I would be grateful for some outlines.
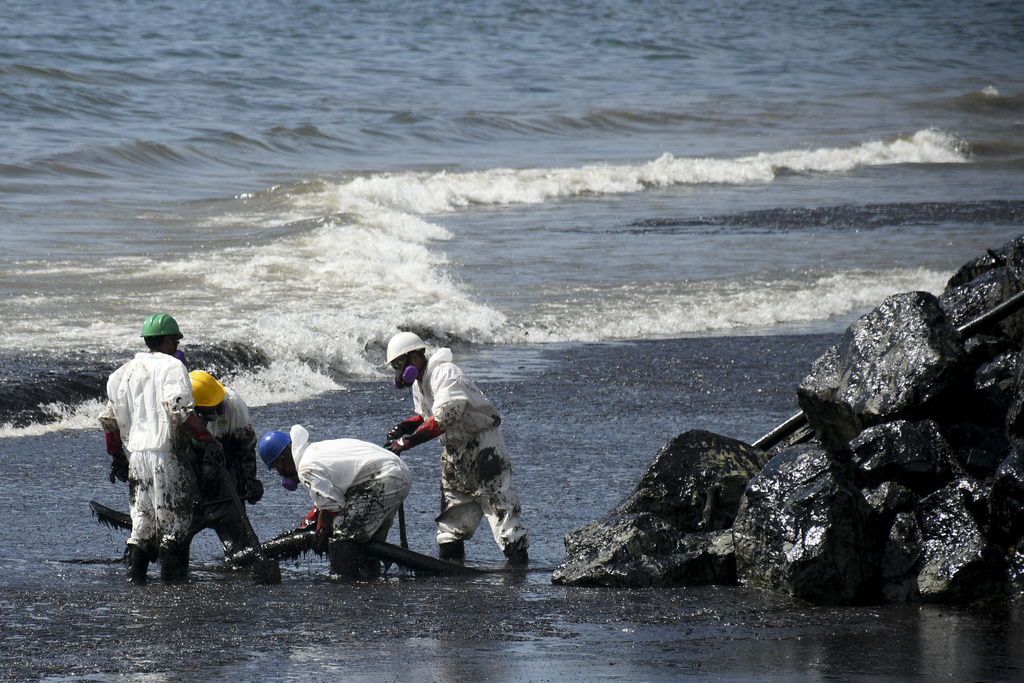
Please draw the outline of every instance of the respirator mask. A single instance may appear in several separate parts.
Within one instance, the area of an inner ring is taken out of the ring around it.
[[[417,368],[414,365],[408,364],[400,371],[396,371],[396,376],[394,380],[394,386],[400,389],[410,387],[414,381],[418,378],[419,372]]]

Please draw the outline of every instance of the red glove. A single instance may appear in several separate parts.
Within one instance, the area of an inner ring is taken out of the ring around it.
[[[388,447],[393,453],[398,454],[408,449],[440,436],[442,432],[434,417],[432,416],[422,422],[422,423],[411,435],[399,439],[391,443]]]
[[[318,513],[315,535],[314,548],[317,553],[322,553],[327,549],[327,545],[333,530],[333,520],[339,514],[336,512],[321,510]]]
[[[219,443],[207,430],[205,426],[193,411],[188,417],[181,427],[185,433],[201,443],[206,447],[212,442]]]
[[[406,435],[411,434],[424,422],[424,418],[418,414],[401,422],[392,429],[387,435],[387,442],[390,443],[397,440]]]
[[[106,450],[109,455],[114,456],[121,454],[123,455],[123,448],[122,439],[119,431],[115,431],[113,432],[105,432],[106,444]]]
[[[317,521],[318,515],[318,508],[314,505],[309,512],[305,517],[299,528],[306,528]]]
[[[125,483],[128,479],[128,469],[129,465],[127,456],[123,448],[121,436],[119,431],[105,432],[107,453],[111,456],[111,462],[109,474],[109,481],[113,484],[117,479]]]
[[[333,529],[333,519],[339,514],[338,512],[323,510],[318,510],[316,531],[319,533],[323,530],[329,531]]]

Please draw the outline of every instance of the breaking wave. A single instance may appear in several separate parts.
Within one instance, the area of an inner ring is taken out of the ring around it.
[[[490,344],[647,339],[689,335],[756,333],[811,324],[837,325],[895,292],[916,289],[940,291],[949,273],[919,268],[873,269],[854,267],[840,270],[691,280],[635,277],[626,284],[592,281],[515,284],[532,290],[528,302],[510,306],[479,296],[456,276],[458,266],[442,250],[452,234],[432,217],[476,207],[528,205],[587,196],[615,196],[681,184],[768,184],[781,173],[837,173],[875,164],[960,163],[969,160],[956,138],[930,129],[904,138],[849,147],[767,153],[728,159],[661,157],[643,164],[537,169],[377,173],[313,179],[234,198],[215,208],[200,207],[200,219],[173,223],[183,248],[89,259],[23,261],[0,273],[0,284],[13,295],[0,301],[0,317],[9,323],[0,338],[0,352],[10,358],[43,357],[42,369],[13,365],[23,374],[0,406],[0,436],[76,425],[93,413],[81,407],[102,398],[106,374],[138,349],[137,323],[154,310],[171,311],[182,325],[186,353],[194,353],[196,365],[229,379],[253,407],[345,389],[345,382],[379,378],[386,340],[400,329],[414,330],[434,344]],[[783,210],[707,218],[654,219],[623,226],[623,231],[663,230],[694,223],[772,232],[792,230],[844,216],[857,223],[868,216],[846,207],[785,222]],[[870,210],[873,227],[922,219],[920,210],[901,206]],[[960,222],[993,220],[980,207],[950,209]],[[93,349],[92,366],[76,365],[76,351],[84,347]],[[1020,220],[1020,210],[1003,208],[1000,220]],[[83,310],[105,313],[83,320]],[[190,247],[199,241],[208,247],[200,253]]]

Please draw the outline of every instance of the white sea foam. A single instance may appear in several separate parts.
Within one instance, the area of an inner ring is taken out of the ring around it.
[[[102,442],[102,436],[99,432],[98,416],[102,410],[105,403],[97,400],[86,402],[72,406],[61,404],[51,404],[43,407],[43,411],[53,420],[45,423],[34,423],[21,427],[16,427],[9,423],[0,425],[0,438],[14,438],[36,436],[56,431],[67,430],[97,430],[97,438]],[[104,448],[101,442],[99,448]]]
[[[273,359],[270,367],[230,378],[255,405],[302,398],[345,388],[338,377],[380,375],[380,349],[396,331],[411,328],[444,338],[486,343],[615,340],[713,333],[831,320],[874,307],[888,294],[913,289],[940,290],[948,274],[929,270],[844,270],[817,274],[797,273],[774,280],[719,272],[714,280],[645,281],[642,271],[627,285],[605,285],[598,270],[590,281],[555,282],[536,302],[505,310],[475,298],[443,251],[452,234],[431,217],[474,207],[530,205],[585,196],[613,196],[673,185],[770,183],[780,173],[834,173],[879,164],[964,162],[955,139],[937,131],[920,131],[909,137],[842,148],[769,152],[734,159],[680,158],[667,154],[643,164],[541,169],[496,169],[462,172],[396,172],[283,185],[237,200],[228,211],[176,226],[181,249],[171,246],[166,253],[76,261],[20,263],[7,289],[15,295],[0,300],[0,350],[22,353],[90,348],[129,355],[139,348],[138,324],[151,311],[170,311],[182,325],[185,346],[239,340],[253,344]],[[57,425],[76,426],[92,420],[91,407],[61,415]],[[8,273],[0,273],[0,284],[8,285]]]
[[[859,167],[911,163],[965,163],[968,159],[959,149],[958,141],[948,134],[932,130],[921,130],[907,138],[901,138],[891,141],[871,141],[854,148],[836,149],[824,148],[807,151],[787,151],[775,153],[760,153],[754,156],[739,158],[737,163],[770,169],[774,172],[784,170],[803,173],[814,172],[837,173],[851,171]]]
[[[577,288],[563,300],[532,308],[520,328],[508,330],[503,342],[603,341],[654,338],[734,332],[739,329],[763,329],[843,318],[854,312],[866,312],[894,293],[919,290],[941,292],[950,273],[916,269],[885,271],[847,271],[804,279],[725,281],[709,281],[694,283],[643,283],[612,288]]]
[[[588,195],[609,195],[639,192],[648,187],[709,184],[757,184],[771,182],[780,171],[833,173],[850,171],[858,167],[907,163],[961,163],[967,160],[954,136],[934,130],[922,130],[908,137],[885,141],[870,141],[854,147],[766,152],[734,159],[678,158],[668,152],[653,161],[634,165],[593,165],[576,168],[532,169],[494,169],[461,173],[445,172],[389,173],[347,181],[326,192],[337,210],[369,204],[405,214],[424,215],[447,213],[473,205],[494,206],[513,204],[536,204],[551,200]],[[306,201],[316,203],[308,195]]]
[[[137,321],[154,310],[169,310],[182,320],[188,342],[206,343],[227,337],[256,341],[277,357],[298,359],[363,373],[368,367],[360,351],[370,343],[383,341],[399,327],[415,326],[482,342],[508,337],[509,314],[473,300],[450,274],[452,268],[437,245],[452,236],[429,218],[473,205],[533,204],[579,196],[633,193],[652,186],[713,183],[741,184],[768,183],[779,171],[835,173],[866,165],[913,163],[957,163],[965,160],[954,137],[926,129],[908,137],[845,148],[767,152],[735,159],[677,158],[669,154],[644,164],[556,169],[496,169],[458,173],[395,172],[329,182],[322,180],[272,188],[256,197],[243,197],[232,211],[211,217],[196,225],[179,227],[184,248],[208,240],[212,229],[219,237],[216,249],[174,251],[149,257],[132,256],[79,261],[21,263],[10,279],[0,273],[5,289],[15,294],[0,301],[0,317],[8,322],[0,333],[0,348],[23,351],[86,345],[128,349],[137,343]],[[654,318],[640,329],[656,334],[659,323]],[[586,324],[586,336],[602,334]],[[660,330],[665,335],[679,330],[674,326]],[[629,336],[624,329],[613,336]]]

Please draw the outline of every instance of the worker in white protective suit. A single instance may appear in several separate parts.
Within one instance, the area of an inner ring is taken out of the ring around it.
[[[196,493],[196,482],[185,431],[192,415],[193,405],[192,387],[184,364],[175,354],[182,335],[174,318],[166,314],[154,314],[145,321],[141,332],[149,351],[140,353],[112,373],[107,382],[108,406],[99,419],[106,433],[107,450],[112,458],[110,479],[128,480],[132,530],[126,549],[127,579],[133,583],[145,583],[149,562],[159,559],[162,581],[178,581],[187,579],[192,514]]]
[[[451,349],[440,348],[427,359],[425,342],[415,333],[403,332],[391,338],[387,350],[387,362],[396,373],[395,385],[400,388],[411,386],[416,415],[401,422],[388,433],[386,447],[396,454],[437,437],[443,445],[441,483],[442,496],[441,513],[436,519],[439,556],[444,559],[464,558],[464,541],[472,537],[483,517],[487,518],[495,540],[511,564],[526,564],[528,560],[527,528],[521,523],[521,506],[517,490],[512,480],[508,450],[498,429],[501,419],[494,406],[452,360]]]
[[[310,443],[307,429],[295,424],[289,432],[271,431],[261,437],[257,449],[263,462],[281,475],[284,488],[294,491],[299,483],[306,488],[315,507],[306,520],[316,520],[316,551],[323,552],[331,542],[332,568],[337,556],[344,556],[346,567],[338,573],[353,575],[358,572],[358,544],[373,540],[386,541],[394,517],[411,489],[412,477],[407,465],[398,457],[384,448],[361,440],[346,438]]]

